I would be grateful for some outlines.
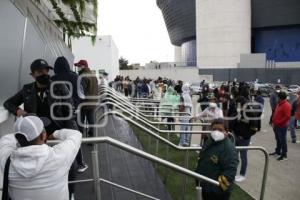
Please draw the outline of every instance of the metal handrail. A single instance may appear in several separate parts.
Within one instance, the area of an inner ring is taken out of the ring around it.
[[[176,118],[180,117],[179,118],[183,116],[174,115],[176,116],[165,115],[167,116],[151,115],[147,115],[144,113],[163,113],[178,114],[184,114],[192,117],[191,113],[186,112],[182,112],[166,111],[148,111],[140,110],[139,108],[135,108],[135,110],[136,110],[142,114],[143,116],[148,117],[157,117],[155,118],[162,117],[175,117],[173,118],[177,117]],[[104,97],[104,100],[108,100],[108,97]],[[111,97],[110,95],[110,98],[111,99],[114,99],[112,98]],[[115,100],[118,101],[115,99],[113,100]],[[105,96],[104,94],[103,96]],[[173,110],[172,108],[171,110]]]
[[[127,191],[144,197],[155,200],[161,200],[159,199],[154,197],[137,191],[121,185],[114,182],[112,182],[108,180],[100,178],[99,180],[98,178],[98,181],[103,182],[110,185],[114,186]],[[93,179],[85,179],[83,180],[69,181],[68,184],[72,184],[85,183],[92,182],[95,180]],[[1,191],[1,187],[0,189]]]
[[[181,133],[198,134],[209,134],[212,132],[210,131],[201,131],[203,130],[195,131],[187,131],[165,130],[158,129],[158,128],[148,123],[134,115],[131,115],[136,118],[140,121],[141,121],[145,124],[146,124],[154,129],[158,132],[163,133]],[[106,112],[99,117],[100,120],[104,118],[105,116],[110,115],[116,114],[117,115],[121,116],[125,119],[129,119],[129,117],[127,117],[119,112],[115,111],[110,111]],[[107,104],[113,105],[113,103],[107,102],[106,102],[102,104],[104,105],[108,105]],[[125,109],[124,112],[126,112],[128,113]],[[133,122],[133,120],[129,120],[132,122]]]
[[[248,147],[250,146],[244,147],[239,146],[235,148],[239,150],[257,150],[262,151],[265,157],[265,162],[263,174],[262,183],[261,187],[260,200],[262,200],[264,199],[265,189],[267,177],[269,162],[269,157],[268,153],[264,147],[254,147],[256,146]],[[119,113],[115,113],[118,115],[124,118],[125,120],[129,121],[147,132],[151,135],[155,137],[159,140],[170,146],[171,146],[176,149],[181,151],[186,150],[200,150],[203,148],[199,147],[180,147],[172,143],[158,135],[152,131],[144,127],[127,117]]]
[[[133,110],[129,107],[126,107],[115,100],[111,98],[107,98],[107,97],[103,99],[108,101],[101,104],[104,105],[108,103],[106,102],[110,102],[111,104],[112,105],[117,107],[121,109],[125,109],[129,112],[134,115],[138,115],[138,116],[143,118],[143,120],[148,122],[150,124],[155,124],[157,125],[162,124],[177,125],[181,125],[198,126],[211,125],[211,123],[192,123],[174,122],[163,122],[151,121],[147,119],[149,118],[143,117],[143,115],[138,111]],[[111,103],[112,101],[113,103]]]
[[[138,123],[126,116],[121,113],[112,111],[107,114],[114,114],[118,115],[127,121],[131,122],[132,123],[145,131],[160,141],[180,151],[197,151],[202,150],[202,147],[182,147],[174,144],[168,140],[155,133],[147,128]],[[269,163],[269,156],[267,151],[264,147],[254,146],[243,146],[245,147],[239,146],[234,147],[238,150],[257,150],[263,152],[263,153],[265,157],[265,161],[263,173],[262,183],[260,196],[260,200],[262,200],[264,199],[265,189],[267,178]]]
[[[133,154],[135,154],[135,155],[146,159],[157,163],[174,170],[178,172],[189,176],[198,180],[205,181],[209,183],[214,185],[219,186],[219,182],[212,179],[204,176],[197,173],[165,160],[158,157],[154,156],[139,149],[135,148],[131,146],[109,137],[95,137],[93,138],[84,138],[82,139],[82,143],[88,143],[93,144],[106,143]],[[57,144],[61,141],[55,140],[49,140],[48,143],[51,144]]]

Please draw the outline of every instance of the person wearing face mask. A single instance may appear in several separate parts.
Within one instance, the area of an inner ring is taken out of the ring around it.
[[[36,59],[30,66],[31,71],[31,75],[36,81],[31,83],[24,85],[22,89],[16,94],[4,102],[4,107],[10,112],[18,117],[25,115],[27,113],[33,113],[40,117],[46,117],[51,120],[51,124],[47,128],[47,132],[48,136],[52,134],[55,130],[63,128],[73,129],[77,130],[78,128],[75,121],[72,117],[73,111],[73,102],[72,98],[57,98],[62,97],[70,96],[68,88],[63,84],[54,84],[50,79],[49,70],[53,69],[45,60],[41,59]],[[24,103],[24,110],[20,107]],[[59,120],[59,118],[66,118],[63,120]],[[50,91],[52,84],[52,92]],[[68,106],[60,104],[68,104]],[[53,111],[51,113],[51,106]]]
[[[279,99],[278,95],[281,89],[280,85],[276,85],[275,87],[275,91],[271,93],[270,97],[269,101],[270,99],[270,104],[272,112],[270,118],[269,124],[271,125],[272,124],[272,120],[273,114],[278,103]]]
[[[198,164],[195,171],[200,174],[215,180],[218,180],[220,186],[216,186],[204,181],[200,181],[200,185],[202,188],[202,194],[203,200],[229,200],[233,186],[234,178],[237,170],[238,164],[238,158],[236,150],[234,144],[230,138],[229,138],[225,128],[225,121],[222,119],[216,119],[212,121],[211,127],[212,131],[209,137],[205,142],[203,147],[199,155]]]
[[[49,70],[53,69],[45,60],[41,59],[37,59],[30,65],[31,75],[36,81],[31,83],[24,85],[22,89],[16,94],[4,102],[4,107],[11,113],[18,117],[26,115],[27,113],[31,113],[35,114],[39,117],[45,117],[50,119],[50,125],[46,127],[47,137],[51,138],[56,130],[59,130],[64,128],[78,130],[78,127],[74,119],[73,114],[73,102],[72,98],[65,98],[71,96],[69,90],[65,84],[56,84],[50,80]],[[70,180],[74,180],[75,178],[74,166],[72,166],[70,170]],[[70,185],[70,197],[74,192],[74,185]],[[19,106],[24,105],[24,110]]]
[[[278,95],[279,97],[279,101],[276,107],[273,115],[272,120],[273,129],[275,134],[276,144],[275,152],[268,154],[270,155],[277,156],[277,161],[282,161],[287,160],[287,131],[289,123],[291,116],[291,112],[292,108],[290,104],[286,99],[287,99],[287,95],[284,91],[280,91]]]
[[[23,200],[27,199],[36,200],[65,200],[69,198],[68,187],[68,172],[74,160],[80,146],[82,137],[80,132],[76,130],[66,129],[57,130],[53,133],[53,137],[61,141],[59,144],[51,147],[45,144],[47,139],[47,134],[45,128],[49,122],[36,116],[20,116],[16,121],[14,125],[15,133],[7,134],[0,139],[0,168],[5,178],[3,190],[3,199]]]

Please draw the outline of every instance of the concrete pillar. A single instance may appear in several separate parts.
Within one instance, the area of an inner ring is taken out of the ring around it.
[[[179,63],[183,62],[182,61],[182,48],[179,46],[174,46],[174,58],[175,58],[174,62]]]
[[[251,53],[251,0],[196,0],[196,26],[197,48],[197,63],[199,68],[222,68],[237,67],[237,65],[240,61],[240,54],[247,54]]]

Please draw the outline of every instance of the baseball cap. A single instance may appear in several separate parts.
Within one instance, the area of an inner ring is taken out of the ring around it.
[[[78,67],[83,67],[81,66],[85,67],[88,67],[88,62],[85,60],[80,60],[80,61],[74,64],[74,65]]]
[[[49,66],[49,65],[46,60],[42,59],[37,59],[33,61],[30,67],[32,73],[33,72],[37,70],[42,69],[48,68],[46,69],[52,69],[53,71],[53,67]]]
[[[25,136],[28,142],[32,141],[38,137],[43,131],[45,126],[47,126],[50,124],[50,120],[47,118],[40,118],[36,116],[26,116],[24,117],[19,117],[14,124],[14,129],[16,133]]]

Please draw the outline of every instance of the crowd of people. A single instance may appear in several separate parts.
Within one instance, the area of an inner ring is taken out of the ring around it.
[[[229,82],[218,87],[214,88],[209,88],[209,84],[204,81],[200,82],[201,92],[198,99],[200,110],[196,110],[196,115],[192,118],[192,111],[195,106],[192,101],[192,97],[190,93],[189,84],[181,81],[176,82],[172,80],[159,78],[157,80],[145,79],[141,80],[139,77],[133,82],[127,76],[126,78],[133,86],[131,92],[132,97],[137,97],[150,98],[159,97],[161,110],[164,114],[169,122],[168,129],[171,130],[175,128],[170,124],[176,120],[172,116],[172,111],[177,110],[181,112],[179,121],[183,123],[180,128],[182,132],[180,135],[179,146],[190,146],[191,138],[191,134],[187,133],[189,129],[188,123],[194,121],[199,120],[212,123],[212,126],[203,126],[203,130],[211,130],[211,134],[202,134],[201,141],[203,149],[200,153],[198,164],[196,171],[203,175],[219,180],[221,187],[215,187],[204,182],[200,184],[202,186],[204,199],[229,199],[231,187],[233,181],[241,182],[245,180],[247,171],[248,161],[247,150],[241,150],[237,151],[232,146],[249,146],[254,135],[261,130],[261,117],[264,110],[265,101],[259,88],[251,88],[246,82]],[[275,152],[269,154],[276,156],[278,161],[282,161],[287,160],[287,130],[290,128],[292,143],[296,142],[295,128],[300,117],[300,93],[296,94],[289,94],[289,100],[287,100],[287,94],[278,84],[270,98],[270,103],[272,112],[270,118],[270,124],[273,128],[276,141],[276,145]],[[240,171],[236,174],[238,162],[238,154],[241,162],[241,166]],[[122,85],[116,88],[122,93]],[[148,88],[146,92],[141,92],[143,88]]]
[[[80,173],[84,172],[88,167],[84,160],[81,148],[81,140],[85,127],[85,122],[93,126],[95,119],[95,110],[98,99],[92,98],[98,95],[98,80],[90,69],[86,60],[81,60],[75,64],[78,70],[78,74],[72,71],[66,57],[58,57],[55,62],[54,68],[49,65],[46,60],[40,59],[33,61],[30,67],[30,73],[35,82],[24,85],[22,89],[4,102],[4,107],[11,113],[17,117],[14,127],[15,133],[6,135],[0,139],[0,165],[1,169],[4,174],[3,199],[12,199],[16,200],[27,199],[71,199],[74,195],[74,185],[67,185],[68,180],[75,180],[76,174],[76,170]],[[58,139],[63,141],[52,147],[46,145],[46,141],[52,139]],[[93,128],[89,128],[86,134],[90,137],[95,136]],[[54,70],[54,76],[50,77],[50,70]]]
[[[88,137],[94,137],[95,110],[98,103],[98,79],[91,71],[86,60],[81,60],[75,64],[78,70],[78,74],[72,71],[66,57],[58,57],[52,69],[44,59],[37,59],[31,64],[30,69],[34,82],[24,85],[20,91],[5,101],[4,107],[17,117],[14,127],[16,133],[6,135],[0,139],[0,166],[4,174],[4,188],[3,193],[4,199],[70,199],[74,194],[74,189],[71,185],[67,186],[67,180],[75,180],[77,165],[77,172],[83,173],[88,167],[84,160],[80,146],[82,134],[85,130],[85,123],[92,125],[87,132]],[[204,80],[200,83],[201,91],[197,100],[198,104],[194,103],[189,84],[160,77],[156,80],[137,77],[134,81],[127,77],[118,76],[108,84],[106,79],[101,81],[128,97],[139,98],[149,98],[157,100],[161,108],[162,118],[168,120],[167,130],[174,130],[175,126],[171,123],[176,121],[173,114],[175,110],[179,112],[180,130],[179,146],[186,147],[191,146],[191,134],[189,134],[189,123],[198,121],[211,123],[201,128],[205,131],[211,131],[210,134],[202,134],[200,143],[203,147],[200,152],[196,172],[218,181],[218,187],[203,181],[198,182],[203,190],[202,196],[204,200],[229,200],[234,181],[240,182],[245,181],[248,163],[247,150],[236,151],[235,146],[249,146],[254,135],[261,130],[261,118],[264,108],[264,99],[258,89],[252,89],[246,82],[229,82],[213,89]],[[290,128],[292,143],[296,142],[295,128],[300,116],[300,93],[287,95],[278,84],[270,97],[271,111],[270,124],[273,128],[276,142],[275,152],[269,154],[281,161],[287,160],[287,132]],[[46,141],[51,139],[58,139],[63,141],[52,147],[46,145]],[[24,189],[29,179],[32,186],[29,190]],[[240,157],[241,167],[237,174],[237,168]],[[54,76],[50,76],[50,70],[54,70]],[[42,195],[48,193],[47,198]]]

